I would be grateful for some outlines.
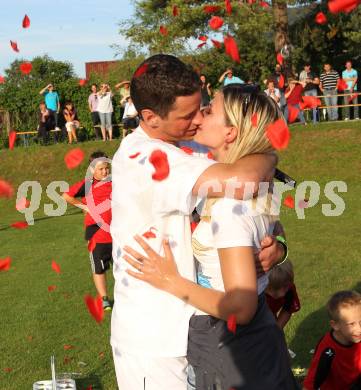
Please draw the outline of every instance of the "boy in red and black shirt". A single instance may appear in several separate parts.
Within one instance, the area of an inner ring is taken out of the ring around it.
[[[320,340],[316,348],[307,377],[304,381],[303,386],[303,390],[312,390],[316,389],[327,390],[357,390],[361,389],[361,295],[354,291],[340,291],[333,295],[327,304],[327,308],[330,319],[331,330]]]
[[[105,272],[109,269],[112,262],[112,238],[110,233],[111,213],[111,200],[112,184],[110,176],[110,165],[107,160],[107,156],[102,152],[95,152],[90,157],[90,171],[92,174],[92,178],[84,179],[70,187],[68,191],[63,194],[63,198],[69,203],[84,210],[86,212],[84,221],[85,225],[85,238],[88,242],[88,246],[94,283],[98,293],[102,297],[104,310],[111,310],[111,304],[108,298],[106,287],[106,279]],[[76,199],[81,197],[81,200]]]
[[[283,329],[288,322],[292,315],[294,313],[300,310],[300,303],[294,282],[294,275],[292,261],[287,260],[281,264],[274,267],[269,274],[269,283],[265,291],[266,301],[269,307],[276,319],[277,324]]]

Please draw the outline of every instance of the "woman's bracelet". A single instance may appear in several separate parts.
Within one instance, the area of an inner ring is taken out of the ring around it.
[[[281,236],[276,236],[276,240],[283,246],[285,253],[285,254],[282,260],[277,264],[278,266],[282,264],[287,260],[288,256],[288,249],[287,242],[285,238]]]

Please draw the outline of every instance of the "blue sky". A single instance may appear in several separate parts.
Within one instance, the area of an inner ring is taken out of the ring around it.
[[[14,60],[23,58],[30,60],[35,56],[47,54],[54,59],[71,62],[74,66],[75,71],[79,77],[85,77],[85,62],[108,60],[113,60],[115,52],[109,46],[115,43],[126,48],[126,40],[118,32],[117,24],[120,20],[128,18],[132,15],[134,0],[58,0],[54,1],[44,0],[8,0],[1,3],[0,13],[1,17],[0,32],[0,75],[3,75],[4,71]],[[22,20],[26,13],[32,22],[30,28],[22,29]],[[17,41],[20,53],[15,53],[10,46],[10,40]]]

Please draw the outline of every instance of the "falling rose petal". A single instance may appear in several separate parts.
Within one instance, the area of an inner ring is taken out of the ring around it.
[[[284,200],[283,204],[287,207],[289,208],[293,208],[295,207],[294,198],[290,195],[288,195]]]
[[[51,266],[54,271],[59,274],[61,273],[61,270],[59,264],[57,263],[53,260],[52,261]]]
[[[235,334],[236,332],[237,323],[236,322],[236,316],[233,314],[232,314],[228,317],[227,322],[227,327],[229,331]]]
[[[281,74],[279,78],[278,85],[278,87],[282,89],[283,88],[285,84],[285,80],[283,75]]]
[[[83,161],[84,157],[84,152],[79,148],[75,148],[67,153],[64,158],[65,163],[68,169],[73,169],[77,167]]]
[[[17,42],[13,41],[10,40],[10,44],[12,49],[16,52],[20,52],[19,51],[18,47]]]
[[[309,200],[307,199],[303,199],[305,200],[300,200],[298,204],[298,206],[300,209],[304,209],[308,207],[308,202]]]
[[[234,61],[239,63],[240,62],[240,58],[237,44],[235,40],[232,36],[228,35],[224,37],[224,42],[226,54],[230,56]]]
[[[179,9],[175,4],[172,9],[172,13],[174,17],[175,17],[179,16]]]
[[[209,26],[214,30],[217,30],[222,27],[222,26],[224,22],[222,18],[218,16],[212,16],[212,17],[209,22]]]
[[[167,36],[168,34],[168,30],[165,26],[161,25],[159,29],[160,34],[164,36]]]
[[[94,298],[90,295],[89,294],[84,297],[84,300],[89,312],[95,320],[99,323],[103,320],[104,316],[104,311],[102,303],[102,297],[98,296]]]
[[[198,224],[197,222],[193,221],[190,223],[191,230],[192,234],[196,228]]]
[[[140,155],[140,152],[138,152],[129,156],[130,159],[134,159]]]
[[[96,244],[95,240],[91,239],[90,241],[89,239],[88,246],[88,250],[89,252],[93,252],[96,246]]]
[[[204,47],[202,46],[206,45],[206,42],[204,42],[196,46],[199,48]]]
[[[76,348],[72,345],[65,345],[63,346],[64,350],[68,350]]]
[[[86,85],[87,81],[86,79],[80,79],[79,82],[79,86],[81,86],[81,87]]]
[[[281,53],[277,53],[276,58],[278,64],[282,65],[284,61],[284,59]]]
[[[358,95],[356,94],[352,95],[351,95],[348,100],[349,104],[350,103],[356,98],[357,98]]]
[[[150,228],[147,232],[143,233],[143,235],[141,235],[147,239],[154,238],[156,238],[156,234],[154,232],[156,229],[154,227]]]
[[[10,373],[13,369],[14,368],[7,367],[5,369],[4,367],[4,372]]]
[[[299,111],[299,109],[291,105],[288,105],[288,120],[291,124],[292,123],[297,119]]]
[[[348,88],[348,86],[346,82],[343,78],[339,78],[341,79],[338,79],[337,84],[337,89],[340,91],[342,91]]]
[[[221,8],[220,6],[208,5],[207,5],[203,7],[203,11],[208,14],[214,13],[220,10]]]
[[[210,152],[207,153],[207,158],[210,159],[214,160],[215,159],[213,154]]]
[[[8,271],[10,268],[11,262],[11,260],[12,262],[11,257],[7,257],[3,259],[0,259],[0,271]]]
[[[25,229],[29,226],[27,222],[25,221],[19,221],[12,223],[10,226],[16,229]]]
[[[13,150],[15,144],[16,138],[16,131],[10,131],[9,136],[9,149],[12,150]]]
[[[315,108],[321,105],[321,101],[319,98],[312,96],[303,96],[302,99],[305,105],[304,107],[307,108]]]
[[[315,19],[316,23],[321,24],[325,24],[327,23],[327,19],[324,13],[322,12],[318,12],[315,17]]]
[[[268,125],[266,129],[266,134],[270,142],[275,149],[280,150],[287,148],[290,138],[290,132],[284,120],[283,119],[279,119],[274,122]]]
[[[207,36],[200,36],[198,39],[202,41],[206,42],[208,38]]]
[[[221,49],[222,44],[221,42],[217,40],[211,39],[211,41],[215,47],[219,49],[220,47]]]
[[[302,101],[300,101],[299,104],[301,110],[305,110],[307,108],[307,104]]]
[[[148,69],[148,65],[149,64],[145,63],[139,67],[134,74],[133,77],[139,77],[144,74],[147,70]]]
[[[256,113],[254,113],[251,118],[251,122],[252,126],[256,128],[258,124],[258,114]]]
[[[30,20],[28,16],[26,14],[23,19],[22,26],[24,28],[29,28],[30,26]]]
[[[54,290],[58,287],[55,285],[50,285],[47,287],[48,291],[49,292],[55,291]]]
[[[20,199],[16,204],[16,209],[17,211],[21,211],[29,207],[30,205],[30,201],[28,200],[24,197]]]
[[[29,62],[25,62],[20,65],[20,70],[22,74],[29,74],[31,72],[32,68],[32,64]]]
[[[6,83],[5,82],[5,78],[4,77],[0,75],[0,84]]]
[[[268,3],[264,1],[260,1],[260,3],[259,3],[261,7],[266,8],[268,8],[270,6],[269,3]]]
[[[232,7],[231,2],[230,0],[225,0],[225,5],[226,13],[229,15],[231,15],[232,11]]]
[[[357,7],[357,6],[360,2],[357,0],[333,0],[328,2],[328,7],[331,13],[348,12],[352,10]]]
[[[0,180],[0,197],[10,198],[13,196],[14,190],[10,183],[6,182],[8,181]]]
[[[193,149],[189,147],[185,146],[180,147],[181,151],[182,150],[186,153],[191,155],[192,153],[193,155]]]
[[[155,171],[152,175],[152,179],[157,181],[161,181],[167,178],[169,174],[169,165],[167,155],[166,153],[160,150],[154,150],[151,154],[149,158],[149,162],[154,166],[155,170]]]
[[[247,3],[251,5],[256,3],[256,0],[247,0]]]

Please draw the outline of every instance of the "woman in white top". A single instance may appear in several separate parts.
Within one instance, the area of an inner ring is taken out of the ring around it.
[[[140,272],[128,270],[129,274],[171,294],[194,306],[197,310],[190,321],[187,359],[195,371],[196,390],[217,389],[227,390],[231,388],[253,390],[292,390],[297,388],[291,369],[284,336],[265,302],[264,291],[267,285],[267,274],[257,279],[254,253],[260,249],[260,242],[265,235],[272,233],[277,216],[272,215],[270,197],[267,193],[253,200],[239,201],[231,198],[206,200],[201,221],[194,232],[192,241],[193,249],[198,265],[198,285],[179,274],[168,243],[164,243],[165,258],[158,256],[140,236],[136,238],[143,248],[146,256],[128,247],[124,248],[131,256],[125,254],[124,259]],[[247,155],[257,153],[268,153],[273,151],[265,132],[267,125],[282,117],[277,104],[262,93],[244,94],[245,86],[232,83],[216,95],[205,118],[194,139],[209,148],[216,160],[225,163],[232,163]],[[257,126],[252,125],[252,116],[257,112]]]
[[[109,140],[112,140],[112,116],[113,110],[112,99],[113,95],[108,84],[102,84],[100,90],[97,95],[98,95],[98,102],[97,111],[98,111],[101,124],[101,129],[103,141],[106,141],[107,133],[108,130],[108,134]]]

